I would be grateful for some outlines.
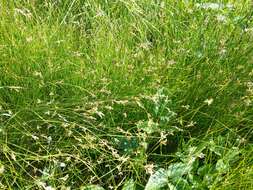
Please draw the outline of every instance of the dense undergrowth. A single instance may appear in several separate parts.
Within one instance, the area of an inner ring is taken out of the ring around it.
[[[211,2],[190,0],[179,1],[175,0],[46,0],[1,0],[0,5],[0,189],[57,189],[61,190],[78,189],[143,189],[147,190],[166,189],[174,190],[189,189],[253,189],[253,37],[252,2],[248,0],[228,0]]]

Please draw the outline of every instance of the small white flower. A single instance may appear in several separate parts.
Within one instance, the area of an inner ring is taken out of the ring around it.
[[[39,99],[37,99],[37,103],[40,104],[43,102]]]
[[[201,152],[198,156],[199,158],[203,159],[205,156],[206,155]]]
[[[232,9],[234,8],[234,5],[230,3],[226,4],[220,3],[198,3],[197,2],[196,7],[204,9],[216,10],[220,10],[225,8]]]
[[[249,33],[253,33],[253,27],[251,28],[245,28],[244,31]]]
[[[198,8],[209,9],[215,10],[220,9],[222,8],[222,4],[218,3],[197,3],[196,5]]]
[[[34,76],[39,76],[37,77],[43,78],[42,73],[37,71],[35,71],[34,74]]]
[[[0,165],[0,175],[4,173],[5,170],[4,165]]]
[[[36,180],[35,183],[37,185],[40,187],[43,187],[43,189],[46,185],[46,183],[39,180]]]
[[[101,118],[103,118],[105,116],[104,113],[100,112],[102,111],[97,111],[96,114]]]
[[[16,155],[12,152],[11,151],[11,155],[10,155],[12,159],[12,160],[16,161]]]
[[[23,8],[24,9],[15,8],[14,11],[15,15],[19,15],[17,14],[22,15],[26,17],[29,18],[33,17],[32,16],[32,14],[29,9]]]
[[[50,136],[48,137],[47,138],[47,142],[49,145],[52,141],[52,137]]]
[[[170,60],[166,63],[169,65],[174,65],[176,62],[174,60]]]
[[[51,186],[45,186],[44,189],[47,190],[57,190]]]
[[[67,175],[65,175],[64,177],[58,178],[61,180],[66,181],[69,177],[68,173]]]
[[[203,102],[205,103],[209,106],[210,105],[213,103],[213,98],[209,98],[211,99],[207,99]]]
[[[185,126],[188,127],[194,127],[196,123],[197,122],[191,121]]]
[[[60,167],[64,168],[65,166],[66,168],[66,164],[63,162],[61,162],[60,165]]]
[[[32,36],[26,38],[27,43],[28,42],[30,42],[34,39],[31,37]]]
[[[217,15],[217,17],[216,17],[219,22],[226,22],[227,21],[227,17],[223,15]]]
[[[43,114],[47,115],[50,115],[50,111],[47,111]]]
[[[31,136],[35,141],[39,139],[40,138],[35,135],[31,135]]]
[[[221,55],[225,55],[227,51],[226,49],[222,48],[219,53]]]
[[[244,102],[246,105],[246,106],[250,106],[252,102],[250,99],[245,99]]]
[[[154,172],[154,164],[148,164],[144,166],[146,173],[152,175]]]
[[[229,3],[225,6],[229,9],[233,9],[234,7],[234,5],[230,3]]]
[[[185,108],[187,111],[190,107],[190,105],[182,105],[182,108]]]

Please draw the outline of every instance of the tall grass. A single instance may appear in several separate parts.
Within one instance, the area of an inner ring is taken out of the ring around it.
[[[159,189],[160,181],[151,188],[152,179],[158,173],[166,170],[168,175],[163,186],[172,189],[253,189],[253,152],[252,148],[253,132],[253,68],[252,55],[253,43],[252,2],[248,0],[206,2],[199,1],[111,0],[49,0],[45,1],[37,0],[2,0],[0,6],[0,189],[83,189],[99,187],[107,189],[135,189]]]

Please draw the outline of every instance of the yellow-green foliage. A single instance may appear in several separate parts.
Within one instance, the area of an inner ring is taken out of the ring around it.
[[[252,0],[224,0],[220,1],[170,0],[1,0],[0,5],[0,189],[43,189],[47,190],[92,189],[200,189],[253,189],[253,152],[252,148],[253,132],[253,9]]]

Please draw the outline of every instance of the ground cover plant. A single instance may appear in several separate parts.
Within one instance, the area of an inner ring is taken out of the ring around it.
[[[0,5],[0,189],[83,190],[94,189],[153,190],[168,189],[172,190],[191,189],[201,190],[206,189],[253,189],[253,17],[253,4],[251,0],[223,0],[217,1],[181,0],[19,0],[1,0]]]

